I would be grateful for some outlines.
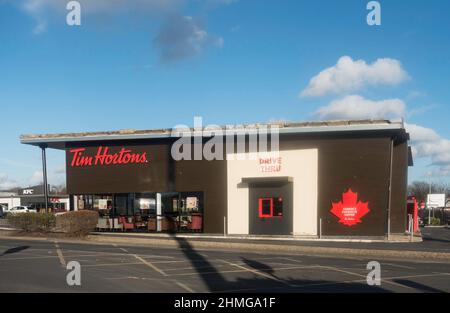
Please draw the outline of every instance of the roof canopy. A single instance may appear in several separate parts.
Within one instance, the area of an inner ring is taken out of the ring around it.
[[[403,121],[377,120],[338,120],[336,121],[293,122],[279,122],[260,124],[232,125],[222,126],[218,130],[222,130],[224,135],[232,135],[239,131],[249,132],[278,127],[280,135],[287,134],[339,133],[350,132],[385,131],[401,131],[408,140]],[[191,128],[181,129],[170,128],[164,129],[138,130],[130,129],[114,131],[94,132],[66,133],[44,134],[32,134],[22,135],[20,138],[21,143],[37,146],[41,146],[58,149],[65,149],[66,143],[73,142],[100,141],[131,140],[175,138],[180,137],[187,133],[195,135],[202,130]]]

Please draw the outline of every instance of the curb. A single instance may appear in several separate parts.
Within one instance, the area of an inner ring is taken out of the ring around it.
[[[273,244],[247,243],[225,242],[201,241],[190,240],[185,238],[158,239],[152,238],[133,238],[133,242],[130,242],[130,238],[106,236],[90,235],[85,239],[74,239],[43,237],[32,237],[10,236],[0,235],[0,239],[26,240],[35,241],[46,241],[55,240],[62,243],[78,243],[98,245],[107,244],[120,244],[124,246],[140,246],[164,248],[178,248],[202,250],[225,250],[255,252],[271,252],[283,254],[300,254],[314,256],[324,256],[346,258],[356,257],[393,259],[407,261],[413,260],[422,261],[426,259],[430,261],[450,263],[450,253],[435,252],[413,251],[378,250],[347,248],[317,247]]]
[[[176,239],[159,239],[133,238],[133,243],[130,243],[129,238],[108,237],[106,236],[102,237],[89,235],[88,240],[100,243],[119,243],[125,245],[137,245],[135,244],[150,246],[178,248],[183,247],[188,247],[194,249],[233,250],[260,252],[273,252],[291,254],[298,254],[345,257],[371,257],[397,259],[403,260],[408,259],[421,260],[426,259],[430,260],[450,262],[450,253],[414,251],[378,250],[362,249],[301,246],[272,244],[246,243],[226,242],[196,241],[183,238],[181,245]]]

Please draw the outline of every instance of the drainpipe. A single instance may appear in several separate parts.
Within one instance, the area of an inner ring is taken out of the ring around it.
[[[40,147],[42,151],[42,161],[43,179],[44,189],[45,207],[45,211],[48,212],[48,195],[49,191],[48,190],[47,173],[46,150],[47,146],[45,145],[41,145]]]
[[[389,174],[388,195],[388,199],[387,220],[387,240],[390,240],[391,230],[391,222],[390,220],[391,216],[391,212],[392,192],[392,186],[393,158],[394,138],[391,138],[390,149],[390,163]]]

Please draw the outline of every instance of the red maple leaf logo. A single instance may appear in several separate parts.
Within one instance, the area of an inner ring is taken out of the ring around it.
[[[368,202],[364,202],[358,201],[358,194],[349,189],[346,193],[343,193],[342,198],[344,200],[337,203],[333,202],[331,212],[333,214],[339,218],[339,223],[348,226],[352,226],[361,223],[361,218],[366,215],[370,211],[368,207]]]

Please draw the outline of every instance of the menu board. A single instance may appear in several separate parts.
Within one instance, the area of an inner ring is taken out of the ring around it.
[[[99,199],[98,202],[98,209],[101,210],[107,210],[108,208],[108,200],[106,199]]]
[[[196,209],[198,205],[198,201],[197,197],[187,197],[186,200],[186,208],[189,209]]]

